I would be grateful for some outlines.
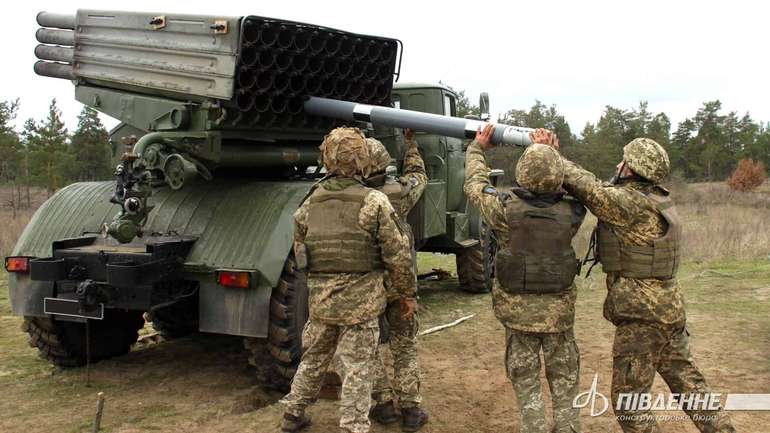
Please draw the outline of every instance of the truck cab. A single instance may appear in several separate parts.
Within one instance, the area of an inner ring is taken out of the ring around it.
[[[416,137],[426,166],[429,182],[422,198],[409,217],[409,222],[413,228],[418,248],[423,251],[442,252],[452,252],[476,246],[479,242],[480,220],[478,210],[468,203],[463,192],[466,142],[461,139],[417,132]],[[396,83],[392,95],[392,105],[397,108],[457,117],[457,93],[446,85],[435,83]],[[404,155],[402,140],[389,140],[387,144],[392,155]]]

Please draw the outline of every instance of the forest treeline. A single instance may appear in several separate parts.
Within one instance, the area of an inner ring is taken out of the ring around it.
[[[703,103],[693,116],[682,121],[674,128],[667,113],[654,113],[649,110],[647,102],[640,102],[638,107],[627,109],[607,105],[596,123],[587,123],[578,135],[571,129],[567,120],[558,110],[556,105],[547,105],[537,100],[529,109],[512,109],[499,116],[498,123],[550,129],[556,131],[559,136],[563,154],[604,178],[612,177],[617,163],[622,159],[622,147],[633,139],[639,137],[648,137],[654,139],[667,149],[671,160],[673,176],[684,181],[722,181],[732,174],[739,162],[745,158],[760,162],[766,167],[770,167],[770,125],[752,119],[749,113],[741,115],[734,111],[724,112],[720,101],[716,100]],[[459,92],[459,115],[478,115],[479,108],[470,102],[463,92]],[[498,151],[493,159],[504,166],[519,153]]]
[[[577,135],[555,105],[547,105],[537,100],[529,109],[510,109],[496,119],[502,123],[552,129],[559,135],[563,152],[570,158],[603,177],[609,178],[622,155],[622,147],[634,138],[644,136],[656,140],[669,151],[673,176],[686,181],[713,181],[726,179],[742,159],[752,159],[770,167],[770,125],[752,119],[748,112],[740,116],[736,111],[725,112],[719,100],[704,103],[693,116],[682,121],[674,128],[667,114],[650,112],[646,101],[631,109],[606,106],[596,123],[587,123]],[[51,101],[45,118],[26,120],[20,132],[15,126],[20,100],[0,101],[0,185],[14,187],[12,203],[2,203],[17,208],[29,205],[29,186],[44,188],[49,194],[61,187],[75,181],[110,179],[113,171],[116,150],[108,139],[108,132],[101,122],[96,111],[85,105],[80,113],[76,129],[72,132],[67,130],[55,99]],[[506,168],[516,159],[517,152],[501,150],[493,153],[493,164]],[[479,114],[479,108],[470,102],[463,92],[459,92],[458,115]]]
[[[55,99],[51,101],[45,118],[26,120],[20,132],[14,127],[20,102],[18,100],[0,102],[0,185],[13,187],[13,193],[8,203],[1,204],[16,209],[30,206],[30,186],[44,188],[49,195],[59,188],[75,181],[99,180],[109,178],[114,170],[113,161],[115,150],[109,141],[107,131],[101,122],[96,111],[85,105],[79,115],[76,129],[71,133],[67,130]]]

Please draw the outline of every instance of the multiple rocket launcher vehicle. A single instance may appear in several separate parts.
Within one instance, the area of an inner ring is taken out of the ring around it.
[[[490,289],[495,243],[463,193],[465,139],[473,137],[481,121],[456,117],[457,94],[441,84],[393,84],[400,76],[402,43],[395,39],[356,34],[316,25],[256,16],[231,17],[80,10],[74,15],[39,13],[35,71],[38,75],[71,80],[77,100],[122,122],[111,132],[111,140],[127,147],[113,182],[78,182],[59,191],[36,212],[7,261],[12,311],[25,317],[24,326],[41,355],[60,366],[77,366],[128,352],[143,324],[142,314],[147,311],[155,326],[167,339],[198,331],[244,336],[247,348],[255,351],[266,337],[278,379],[290,379],[301,355],[301,332],[307,317],[307,286],[291,255],[292,214],[322,170],[317,165],[319,143],[330,129],[341,124],[360,125],[385,143],[399,168],[404,150],[402,135],[394,128],[415,128],[430,179],[423,198],[408,218],[419,250],[456,254],[461,288],[479,293]],[[498,124],[493,141],[511,145],[529,145],[528,129]],[[90,359],[86,356],[87,338],[91,347]]]

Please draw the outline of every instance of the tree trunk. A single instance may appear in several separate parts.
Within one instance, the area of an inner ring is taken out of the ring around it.
[[[30,180],[29,169],[28,156],[29,152],[27,151],[25,154],[25,182],[26,192],[26,207],[27,209],[31,208],[30,191]]]
[[[52,165],[50,161],[47,164],[48,179],[47,184],[47,197],[50,198],[52,194],[53,184],[53,180]]]

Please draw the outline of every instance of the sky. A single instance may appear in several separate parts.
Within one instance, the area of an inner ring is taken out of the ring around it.
[[[74,88],[68,81],[36,76],[33,71],[36,23],[35,16],[40,10],[74,14],[78,8],[239,16],[252,14],[313,23],[350,31],[397,38],[404,42],[402,81],[439,81],[466,92],[474,101],[484,90],[490,94],[492,116],[512,108],[527,109],[537,100],[556,105],[576,133],[588,122],[597,122],[606,104],[628,109],[648,100],[650,111],[668,113],[674,125],[695,113],[704,101],[721,99],[724,111],[749,112],[755,120],[770,121],[770,41],[767,28],[770,3],[742,1],[721,2],[697,1],[571,1],[443,2],[393,0],[386,2],[337,0],[248,2],[176,1],[37,0],[2,3],[5,22],[4,64],[0,100],[21,98],[18,126],[27,118],[44,118],[50,99],[55,96],[71,131],[82,106],[74,100]],[[118,122],[103,115],[104,123],[110,128]]]

